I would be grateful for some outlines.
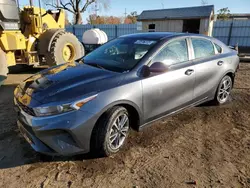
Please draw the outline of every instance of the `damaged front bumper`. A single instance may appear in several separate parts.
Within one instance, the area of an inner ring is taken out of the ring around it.
[[[18,119],[17,124],[21,133],[25,139],[32,147],[37,152],[49,155],[61,155],[68,156],[85,153],[89,152],[90,148],[90,141],[92,130],[94,126],[96,120],[93,114],[79,110],[57,115],[44,117],[37,117],[29,115],[16,101],[14,98],[15,108],[18,114]]]

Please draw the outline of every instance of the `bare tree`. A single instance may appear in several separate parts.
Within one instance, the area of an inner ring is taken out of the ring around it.
[[[201,5],[203,6],[208,5],[208,1],[206,0],[201,0]]]
[[[73,14],[74,18],[74,23],[72,24],[82,24],[82,13],[84,13],[91,4],[99,2],[98,3],[105,9],[107,9],[109,6],[109,0],[57,0],[59,1],[58,5],[53,4],[53,0],[43,0],[46,6],[48,6],[56,8],[60,8],[65,10]]]

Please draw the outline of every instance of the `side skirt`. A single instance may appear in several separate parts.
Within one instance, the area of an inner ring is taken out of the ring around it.
[[[141,125],[139,128],[139,131],[141,131],[145,128],[150,126],[154,124],[153,123],[161,119],[165,118],[169,116],[174,115],[183,111],[188,108],[200,105],[201,104],[209,101],[211,100],[213,100],[207,97],[205,98],[204,98],[191,104],[184,107],[180,108],[176,110],[166,114],[167,115],[164,115],[161,117],[155,119],[151,121]]]

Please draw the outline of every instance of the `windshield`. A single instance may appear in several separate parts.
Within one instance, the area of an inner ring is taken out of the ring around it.
[[[86,56],[84,58],[84,63],[87,64],[101,68],[117,72],[123,72],[130,71],[142,58],[153,46],[157,41],[155,40],[150,40],[148,39],[146,40],[138,38],[119,38],[109,42],[98,48]]]
[[[18,21],[19,19],[19,15],[18,8],[16,4],[15,0],[0,0],[0,20],[5,22],[8,21]]]

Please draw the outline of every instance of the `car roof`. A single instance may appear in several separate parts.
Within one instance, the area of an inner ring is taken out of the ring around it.
[[[138,33],[134,34],[124,35],[118,38],[141,38],[151,40],[160,40],[168,38],[171,38],[179,36],[198,36],[206,38],[211,38],[204,35],[197,34],[185,33],[169,32],[146,32],[144,33]]]

